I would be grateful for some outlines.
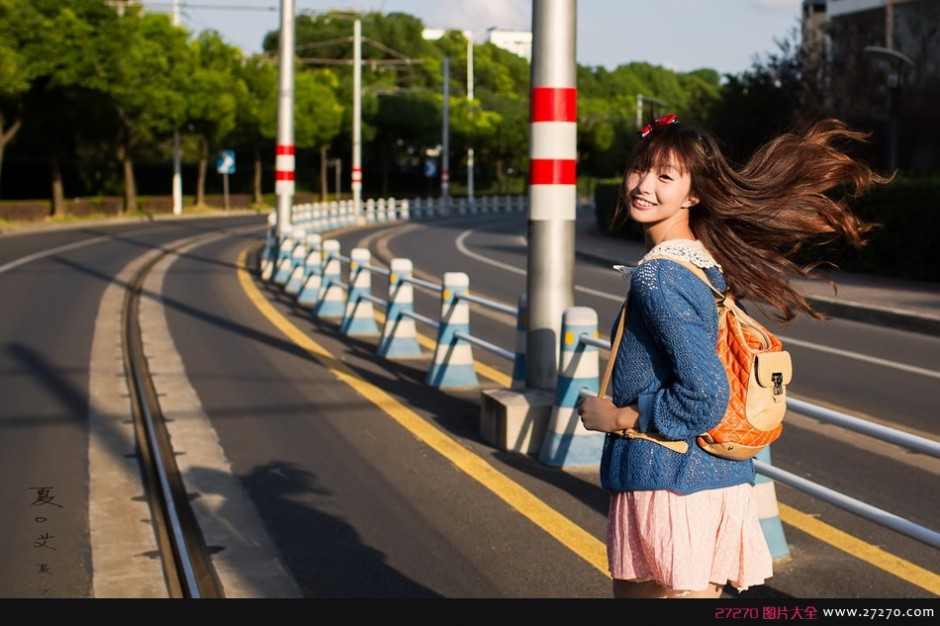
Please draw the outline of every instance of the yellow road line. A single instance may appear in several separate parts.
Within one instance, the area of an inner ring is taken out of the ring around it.
[[[384,391],[364,380],[292,323],[271,305],[255,285],[246,266],[247,250],[242,252],[238,260],[238,273],[239,281],[248,298],[269,321],[293,342],[307,351],[338,378],[354,389],[414,435],[523,515],[603,574],[609,576],[605,544],[547,505],[519,484],[502,474],[483,459],[471,452]]]
[[[811,516],[778,502],[780,516],[782,521],[846,553],[912,584],[929,591],[936,595],[940,595],[940,575],[920,567],[850,535]]]
[[[609,577],[605,545],[537,498],[518,484],[500,473],[484,460],[469,451],[383,391],[362,379],[282,316],[255,287],[245,264],[248,251],[244,251],[238,261],[239,279],[248,297],[271,322],[293,341],[308,351],[339,378],[361,393],[413,434],[445,457],[598,570]],[[940,576],[856,538],[807,514],[778,502],[781,521],[879,569],[940,596]],[[477,372],[504,387],[511,385],[511,378],[489,366],[475,362]],[[418,340],[423,347],[433,350],[436,341],[418,333]]]

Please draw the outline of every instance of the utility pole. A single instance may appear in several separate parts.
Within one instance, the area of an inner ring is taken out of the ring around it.
[[[442,127],[441,184],[441,196],[444,201],[446,208],[449,191],[449,96],[450,68],[449,57],[445,56],[443,67],[443,94]]]
[[[174,129],[173,138],[173,167],[172,190],[173,214],[178,215],[182,214],[182,193],[181,170],[181,145],[179,129]],[[172,23],[174,27],[179,27],[180,23],[179,6],[179,0],[173,0]]]
[[[527,336],[526,383],[529,388],[552,390],[555,386],[563,313],[574,303],[574,250],[577,197],[576,183],[577,141],[576,0],[533,0],[533,39],[531,73],[531,114],[528,231],[527,303],[529,314]]]
[[[361,34],[361,20],[357,18],[354,22],[353,76],[354,103],[353,110],[353,136],[351,178],[351,189],[353,197],[354,214],[357,220],[361,219],[362,204],[361,200],[362,196],[361,129],[361,73],[362,69]]]
[[[473,58],[474,38],[472,32],[468,35],[467,58],[467,84],[468,114],[472,116],[473,110],[474,88],[474,71]],[[467,152],[467,178],[468,200],[472,207],[474,201],[474,148],[468,145]]]
[[[277,232],[281,239],[289,235],[291,228],[291,212],[295,186],[294,103],[294,0],[281,0],[281,25],[279,37],[279,82],[277,136],[275,174],[275,191],[277,199]]]

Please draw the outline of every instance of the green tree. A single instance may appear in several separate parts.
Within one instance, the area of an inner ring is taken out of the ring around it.
[[[723,141],[731,157],[736,160],[743,160],[762,144],[782,132],[790,130],[796,125],[810,120],[821,112],[820,104],[823,100],[812,84],[804,82],[801,56],[795,38],[797,33],[792,33],[791,38],[776,42],[780,51],[755,60],[750,69],[739,75],[728,75],[719,97],[712,101],[707,117],[708,125]]]
[[[294,141],[297,148],[318,150],[319,154],[320,171],[319,175],[321,200],[326,201],[328,149],[334,139],[340,132],[344,109],[339,103],[336,96],[339,81],[334,73],[327,69],[297,71],[295,75],[294,124]]]
[[[104,44],[117,33],[118,19],[114,12],[96,0],[37,0],[28,3],[15,0],[4,0],[0,6],[0,82],[0,110],[3,116],[3,148],[16,135],[21,125],[30,124],[36,132],[32,133],[37,149],[48,155],[50,165],[52,210],[55,215],[64,214],[64,187],[60,162],[66,148],[74,149],[81,126],[97,126],[93,117],[105,117],[114,109],[93,94],[101,85],[99,62],[109,55]],[[101,107],[83,108],[91,102]]]
[[[198,141],[198,160],[195,203],[199,207],[205,204],[205,188],[210,151],[221,147],[220,142],[233,132],[236,126],[238,102],[247,97],[247,86],[239,78],[235,68],[241,63],[241,51],[225,42],[218,33],[212,30],[207,30],[200,33],[191,46],[193,66],[185,82],[186,128]]]
[[[244,146],[252,151],[252,175],[251,192],[253,204],[259,205],[263,203],[262,190],[263,164],[261,151],[266,149],[273,153],[276,130],[278,87],[278,68],[262,55],[255,55],[235,67],[235,74],[246,86],[245,94],[237,101],[237,123],[233,138],[237,145]]]
[[[389,196],[389,175],[393,165],[399,165],[403,169],[418,167],[427,148],[440,145],[441,141],[442,109],[440,96],[429,92],[393,93],[382,94],[378,99],[378,108],[371,120],[376,130],[375,141],[379,156],[382,196]]]
[[[0,0],[0,180],[2,180],[2,167],[5,148],[14,138],[22,126],[25,98],[36,75],[42,73],[41,60],[32,53],[35,48],[35,40],[43,30],[44,17],[32,5],[16,0]]]

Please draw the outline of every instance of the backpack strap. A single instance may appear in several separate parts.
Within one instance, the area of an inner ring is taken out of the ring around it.
[[[620,314],[605,370],[599,386],[598,397],[604,397],[608,388],[617,354],[621,343],[628,310],[626,299],[621,309]],[[644,439],[663,446],[681,454],[685,453],[688,449],[688,442],[681,440],[672,440],[658,433],[645,433],[635,429],[627,429],[613,432],[608,434],[633,439]]]

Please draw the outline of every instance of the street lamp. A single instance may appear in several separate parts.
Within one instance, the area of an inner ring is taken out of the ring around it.
[[[473,52],[475,40],[475,35],[471,30],[462,32],[467,40],[467,84],[468,114],[472,116],[473,109],[474,89],[474,67]],[[468,145],[467,151],[468,201],[472,206],[474,202],[474,148]],[[488,32],[494,30],[497,26],[492,26],[486,29]]]
[[[473,69],[473,56],[474,34],[466,30],[464,33],[467,40],[467,85],[468,115],[472,115],[474,92]],[[468,146],[467,151],[467,187],[468,201],[472,207],[474,203],[474,150],[472,146]]]
[[[173,170],[172,185],[171,189],[172,193],[172,206],[173,214],[178,215],[182,213],[182,191],[181,168],[181,141],[179,129],[175,128],[173,134]],[[180,21],[179,0],[173,0],[172,11],[172,24],[176,27],[180,27]]]
[[[876,46],[867,46],[862,50],[866,53],[886,61],[889,69],[888,82],[887,111],[886,110],[887,124],[888,152],[887,167],[888,171],[892,171],[896,168],[898,143],[899,102],[900,90],[900,69],[903,63],[913,68],[914,62],[908,56],[891,48]]]

